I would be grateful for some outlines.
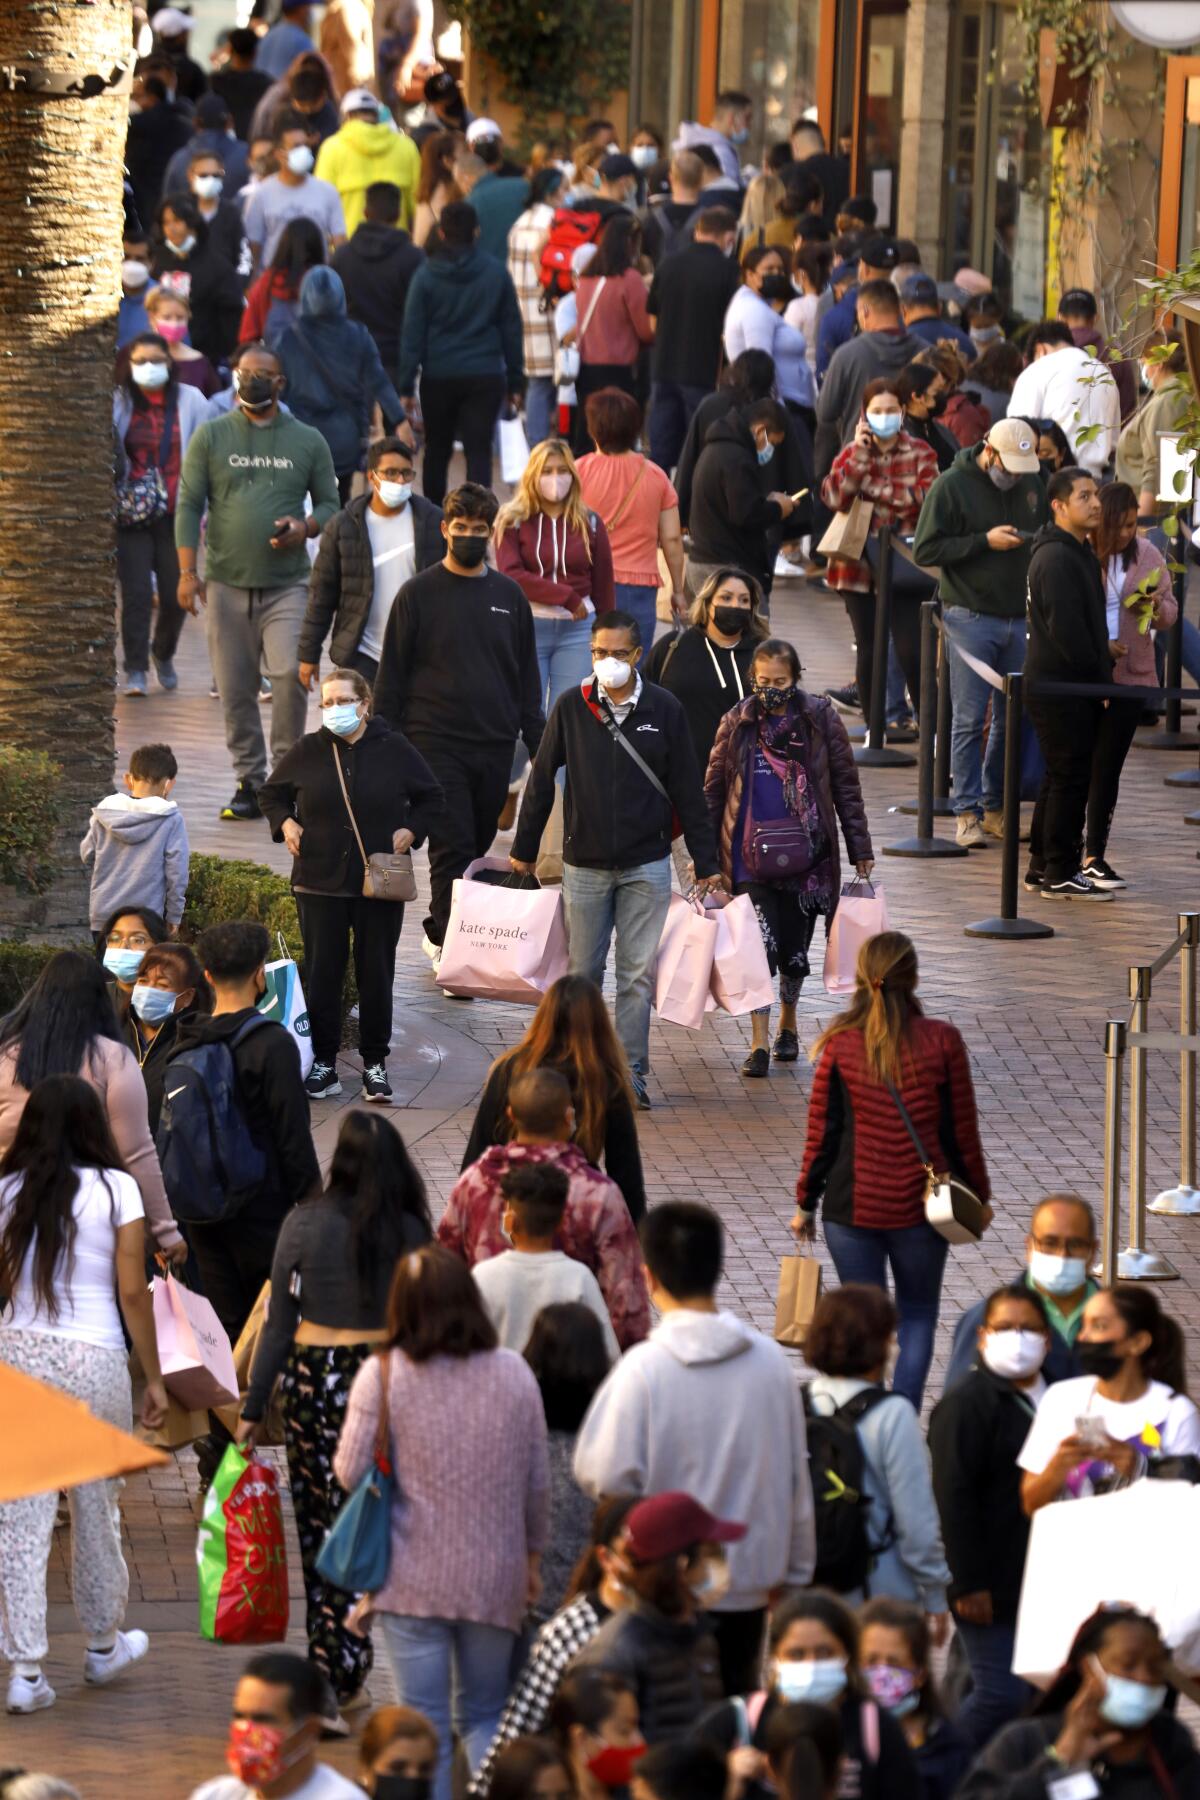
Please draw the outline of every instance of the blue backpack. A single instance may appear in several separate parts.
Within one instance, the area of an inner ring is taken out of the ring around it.
[[[268,1169],[265,1150],[253,1138],[239,1094],[234,1050],[255,1030],[273,1023],[258,1015],[245,1021],[229,1039],[187,1046],[170,1058],[167,1068],[156,1145],[169,1202],[176,1219],[185,1223],[217,1223],[234,1216],[264,1179]]]
[[[277,350],[284,334],[296,321],[298,314],[298,302],[275,294],[270,300],[263,329],[263,341],[271,350]]]

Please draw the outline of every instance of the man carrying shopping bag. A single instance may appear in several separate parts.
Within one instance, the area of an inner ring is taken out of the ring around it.
[[[557,769],[566,768],[563,891],[571,970],[600,983],[615,929],[616,1028],[629,1062],[638,1108],[648,1111],[649,1029],[655,961],[671,894],[671,840],[681,829],[697,872],[696,897],[724,888],[685,713],[676,698],[638,675],[642,651],[640,629],[631,615],[617,611],[597,616],[592,627],[593,677],[563,695],[554,706],[527,785],[510,859],[513,869],[532,874],[542,832],[552,808]]]

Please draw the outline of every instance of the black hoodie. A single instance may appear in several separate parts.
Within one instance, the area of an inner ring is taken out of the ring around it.
[[[320,1186],[320,1170],[312,1140],[309,1108],[301,1077],[299,1055],[294,1039],[284,1027],[269,1021],[252,1032],[233,1052],[240,1098],[252,1136],[267,1152],[267,1172],[261,1191],[239,1211],[232,1227],[248,1217],[259,1223],[282,1218],[289,1209]],[[172,1057],[191,1045],[228,1040],[252,1015],[252,1008],[218,1015],[189,1014],[178,1021]]]
[[[1031,1524],[1021,1505],[1021,1471],[1016,1461],[1032,1423],[1035,1405],[1022,1391],[984,1366],[974,1367],[948,1390],[932,1411],[928,1436],[934,1492],[952,1578],[948,1591],[951,1600],[984,1590],[991,1594],[994,1621],[999,1625],[1015,1622]]]
[[[414,245],[407,231],[384,224],[363,220],[347,242],[334,253],[332,265],[344,284],[349,318],[366,326],[374,339],[389,377],[395,379],[399,357],[400,329],[407,293],[413,274],[426,258],[423,250]]]
[[[1024,667],[1026,679],[1095,683],[1111,683],[1113,665],[1108,646],[1105,595],[1098,561],[1090,546],[1052,523],[1041,528],[1035,540],[1029,564],[1028,641]]]
[[[775,555],[766,540],[766,531],[779,524],[783,515],[778,505],[761,494],[755,440],[738,413],[733,412],[710,425],[693,476],[689,514],[693,560],[705,564],[731,564],[755,575],[769,590]]]

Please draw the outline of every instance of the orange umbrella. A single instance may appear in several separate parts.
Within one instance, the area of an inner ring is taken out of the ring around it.
[[[168,1462],[168,1456],[96,1417],[85,1404],[0,1362],[0,1502],[74,1486]]]

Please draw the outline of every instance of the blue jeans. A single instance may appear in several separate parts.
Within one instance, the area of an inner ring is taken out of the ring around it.
[[[971,1667],[972,1689],[957,1714],[956,1722],[974,1749],[981,1750],[1002,1727],[1023,1712],[1034,1692],[1030,1685],[1011,1671],[1016,1624],[975,1625],[956,1619],[956,1626]]]
[[[560,696],[574,686],[579,686],[591,671],[590,633],[592,620],[590,616],[575,621],[564,609],[562,620],[534,618],[535,645],[539,669],[541,698],[546,716]],[[530,760],[524,742],[518,739],[510,775],[510,785],[515,785],[521,778]]]
[[[952,705],[951,759],[954,814],[1002,810],[1006,713],[1002,697],[950,649],[949,675]],[[1007,618],[976,612],[960,606],[947,606],[943,612],[943,625],[949,639],[1002,675],[1021,672],[1027,647],[1025,618]],[[984,718],[989,697],[994,701],[985,758],[980,757]]]
[[[888,1290],[887,1269],[890,1264],[899,1319],[898,1331],[899,1353],[892,1384],[893,1391],[907,1396],[919,1414],[924,1386],[931,1361],[943,1272],[949,1244],[924,1220],[913,1226],[892,1230],[856,1226],[824,1219],[824,1234],[840,1283],[864,1283]]]
[[[669,905],[671,890],[670,858],[624,869],[593,869],[564,864],[563,894],[571,973],[585,975],[600,986],[615,929],[616,1030],[631,1067],[644,1076],[649,1070],[649,1025],[657,951]]]
[[[656,381],[652,383],[647,422],[651,459],[668,474],[678,462],[692,418],[702,400],[713,390],[709,387],[665,381]]]
[[[557,393],[556,385],[552,376],[536,376],[528,378],[525,394],[525,426],[527,439],[531,448],[549,437],[557,435],[556,427]]]
[[[440,1744],[432,1800],[451,1800],[452,1725],[465,1744],[471,1771],[477,1770],[493,1737],[508,1694],[516,1633],[494,1626],[466,1621],[384,1613],[380,1614],[384,1647],[391,1665],[401,1703],[425,1715],[435,1727]]]
[[[654,641],[657,622],[656,611],[657,587],[637,584],[615,583],[615,607],[633,616],[638,624],[645,653],[649,650]]]

